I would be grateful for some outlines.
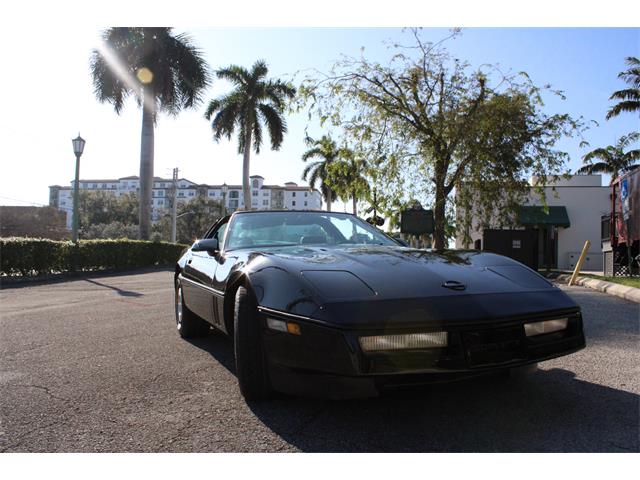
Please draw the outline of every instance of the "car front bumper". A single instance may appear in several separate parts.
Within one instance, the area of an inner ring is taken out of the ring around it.
[[[452,327],[428,325],[401,330],[386,327],[361,330],[350,330],[299,318],[281,317],[275,312],[262,312],[261,318],[264,348],[271,382],[274,389],[286,393],[333,398],[346,398],[374,396],[389,388],[457,380],[535,363],[573,353],[585,347],[581,313],[577,311],[549,313],[514,319],[486,321]],[[359,340],[360,336],[421,332],[443,330],[448,334],[448,347],[367,353],[362,350]],[[524,323],[568,317],[567,329],[531,337],[525,336]],[[299,335],[272,330],[266,326],[266,316],[296,323],[299,327]]]

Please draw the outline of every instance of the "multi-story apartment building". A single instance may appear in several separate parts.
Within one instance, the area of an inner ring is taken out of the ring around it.
[[[287,182],[284,186],[264,184],[264,177],[257,175],[250,176],[252,194],[251,201],[252,208],[261,210],[268,209],[317,210],[321,209],[321,195],[319,191],[306,186],[299,186],[293,182]],[[201,195],[222,202],[229,212],[245,206],[241,185],[218,185],[198,184],[185,178],[181,178],[176,181],[176,198],[178,203],[188,202]],[[139,176],[130,176],[116,179],[91,179],[79,181],[79,188],[83,190],[108,192],[118,196],[139,192]],[[173,193],[173,179],[154,178],[152,206],[154,220],[159,218],[170,207]],[[67,227],[71,228],[73,205],[74,180],[69,187],[56,185],[50,186],[50,197],[49,204],[67,213]]]

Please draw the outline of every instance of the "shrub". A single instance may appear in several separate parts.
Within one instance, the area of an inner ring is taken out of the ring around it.
[[[118,221],[114,221],[109,223],[93,224],[88,227],[82,229],[80,237],[84,239],[122,239],[126,238],[130,239],[134,239],[138,238],[139,229],[138,225],[130,224],[125,224]]]
[[[170,265],[178,259],[186,245],[123,239],[113,240],[82,240],[76,245],[68,241],[56,241],[44,239],[22,238],[0,238],[0,274],[29,276],[72,271],[90,271],[110,269],[125,269],[164,265]]]

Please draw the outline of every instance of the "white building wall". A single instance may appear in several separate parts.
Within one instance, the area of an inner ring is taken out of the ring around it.
[[[545,188],[547,206],[565,206],[570,222],[570,228],[558,228],[558,268],[565,270],[573,269],[586,240],[590,240],[590,247],[583,269],[601,271],[603,267],[602,260],[601,237],[601,216],[607,214],[610,208],[610,188],[599,186],[563,186],[555,188],[555,192],[549,187]],[[529,205],[542,205],[538,198],[532,194],[529,200]],[[579,175],[575,178],[583,179]]]
[[[570,222],[570,228],[558,227],[558,269],[569,270],[573,269],[586,240],[590,241],[590,246],[583,270],[602,271],[601,226],[601,216],[609,213],[610,205],[610,187],[601,185],[602,179],[601,175],[576,175],[567,180],[560,180],[554,183],[555,189],[550,186],[545,188],[546,202],[548,206],[565,206]],[[527,202],[528,205],[542,205],[540,198],[532,189]],[[482,240],[482,230],[471,230],[472,248],[476,240]],[[464,248],[461,236],[457,236],[455,244],[455,248]],[[535,184],[537,179],[532,178],[530,183]]]

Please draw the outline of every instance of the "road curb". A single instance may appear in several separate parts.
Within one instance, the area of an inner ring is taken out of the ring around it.
[[[587,277],[578,276],[574,284],[583,286],[632,301],[640,304],[640,288],[636,288]],[[568,283],[572,275],[564,274],[560,274],[556,279],[563,282]]]

